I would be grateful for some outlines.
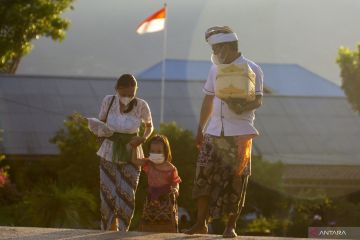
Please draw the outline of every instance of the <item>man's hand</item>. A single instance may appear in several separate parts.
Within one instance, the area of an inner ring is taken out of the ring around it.
[[[228,105],[229,109],[239,115],[243,113],[244,111],[244,105],[243,105],[239,103],[228,103]]]
[[[231,110],[237,114],[241,114],[244,112],[253,110],[259,108],[262,104],[262,97],[261,95],[257,95],[254,101],[247,101],[244,99],[237,99],[231,98],[224,100],[227,104],[230,110]]]
[[[196,146],[199,150],[201,146],[202,146],[204,137],[203,134],[202,130],[199,126],[196,138]]]

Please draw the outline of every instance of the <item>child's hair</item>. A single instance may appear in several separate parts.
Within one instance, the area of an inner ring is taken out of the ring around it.
[[[151,146],[151,144],[156,143],[161,143],[163,144],[165,159],[166,161],[171,162],[172,160],[172,156],[169,142],[166,136],[158,134],[155,134],[149,141],[149,150]]]

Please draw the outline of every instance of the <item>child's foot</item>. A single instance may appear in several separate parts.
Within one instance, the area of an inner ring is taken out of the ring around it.
[[[235,229],[233,228],[226,227],[224,232],[223,233],[223,238],[235,238],[237,235]]]
[[[197,224],[197,223],[194,225],[189,229],[183,232],[186,234],[192,235],[193,234],[206,234],[208,233],[208,229],[207,225]]]

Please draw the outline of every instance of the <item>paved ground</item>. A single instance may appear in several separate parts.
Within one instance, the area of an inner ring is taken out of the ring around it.
[[[55,239],[60,240],[120,240],[156,240],[167,239],[171,240],[190,239],[200,240],[205,239],[224,239],[218,235],[185,235],[180,233],[178,234],[168,234],[164,233],[156,234],[152,233],[130,232],[126,233],[112,232],[107,232],[95,230],[62,229],[48,228],[39,228],[17,227],[4,227],[0,226],[0,239],[4,239],[39,240],[51,240]],[[295,240],[307,240],[310,238],[291,238],[269,237],[260,237],[240,236],[236,239],[247,240]]]

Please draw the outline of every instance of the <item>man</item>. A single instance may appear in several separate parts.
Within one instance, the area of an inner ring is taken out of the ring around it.
[[[252,138],[259,135],[253,124],[255,117],[255,110],[262,105],[263,85],[263,74],[261,68],[256,64],[243,56],[238,50],[238,39],[236,35],[228,26],[224,27],[212,27],[206,31],[205,38],[211,47],[213,52],[211,59],[213,63],[203,90],[205,95],[202,105],[197,136],[197,145],[200,149],[200,154],[197,163],[193,192],[193,197],[197,199],[198,211],[196,224],[185,233],[189,234],[202,233],[207,233],[207,218],[212,219],[227,216],[228,221],[222,237],[229,238],[236,237],[236,222],[244,205],[248,179],[251,174],[251,154]],[[228,99],[221,99],[216,96],[214,87],[217,74],[217,64],[231,64],[247,64],[256,75],[255,88],[255,100],[251,101]]]

